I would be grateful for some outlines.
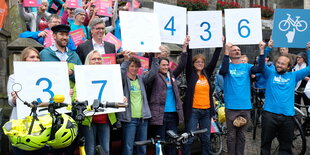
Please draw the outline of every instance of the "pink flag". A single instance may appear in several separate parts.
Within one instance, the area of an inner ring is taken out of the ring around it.
[[[38,7],[42,5],[42,0],[24,0],[23,2],[23,6],[26,7]]]
[[[112,14],[112,0],[96,0],[96,7],[98,8],[97,15],[108,16],[110,16],[111,18]]]
[[[115,45],[115,50],[118,51],[122,45],[122,42],[118,39],[111,33],[109,31],[108,35],[107,33],[103,40],[113,44]]]
[[[138,75],[142,75],[144,72],[148,71],[149,67],[149,59],[148,58],[135,55],[131,55],[139,59],[141,63],[141,67],[139,68]]]
[[[70,8],[82,8],[83,7],[83,3],[82,0],[66,0],[67,7]]]
[[[100,55],[102,56],[103,64],[116,64],[116,55],[113,53],[109,54],[104,54]]]
[[[54,37],[53,39],[53,34],[52,30],[45,30],[47,33],[46,37],[44,39],[44,46],[45,48],[48,47],[52,46],[55,42]]]
[[[69,32],[70,36],[71,36],[74,43],[76,47],[80,44],[84,42],[86,39],[84,32],[82,28]]]
[[[177,65],[175,62],[171,61],[169,63],[169,68],[172,70],[176,70],[174,69],[178,66]]]

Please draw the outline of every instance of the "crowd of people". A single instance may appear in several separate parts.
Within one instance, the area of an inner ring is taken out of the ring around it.
[[[123,112],[97,115],[88,117],[81,131],[86,141],[85,146],[86,154],[94,155],[96,145],[100,145],[105,154],[110,154],[110,127],[115,124],[122,129],[122,155],[146,155],[146,146],[134,146],[134,142],[147,139],[149,127],[154,128],[154,135],[159,135],[164,141],[167,137],[166,130],[172,130],[178,133],[178,127],[181,123],[185,123],[185,131],[192,131],[207,128],[208,132],[201,134],[201,154],[206,155],[210,154],[210,142],[211,120],[216,113],[212,96],[215,84],[215,91],[221,94],[224,99],[227,130],[227,146],[229,155],[244,155],[245,143],[245,137],[244,133],[251,121],[250,114],[252,108],[251,97],[251,81],[255,80],[255,87],[264,89],[265,104],[262,116],[261,151],[262,155],[270,154],[271,142],[276,136],[280,142],[279,154],[292,154],[294,104],[302,102],[310,106],[310,85],[309,81],[310,69],[308,62],[310,54],[310,41],[305,47],[307,51],[295,55],[288,53],[288,48],[280,48],[281,55],[272,62],[268,56],[273,46],[273,40],[268,41],[268,46],[262,41],[258,43],[260,54],[255,60],[254,64],[247,63],[249,59],[246,55],[242,55],[239,47],[223,40],[224,49],[216,48],[211,59],[202,54],[194,54],[188,47],[190,40],[189,35],[185,38],[177,67],[173,69],[169,66],[169,49],[166,45],[159,47],[161,53],[150,53],[143,55],[149,59],[150,69],[139,76],[138,72],[142,62],[135,57],[136,53],[121,49],[117,51],[114,44],[103,40],[106,33],[111,32],[120,40],[122,40],[118,11],[133,10],[139,4],[139,0],[134,0],[134,6],[129,2],[113,1],[112,17],[98,16],[95,0],[85,1],[83,8],[69,8],[63,0],[42,0],[42,5],[37,8],[23,8],[23,0],[18,0],[19,15],[25,20],[28,30],[19,35],[23,38],[32,38],[46,47],[40,52],[32,47],[25,48],[21,54],[21,61],[49,61],[68,62],[68,75],[69,75],[72,100],[76,100],[74,65],[103,65],[101,54],[115,54],[117,61],[121,66],[121,71],[124,100],[128,105]],[[11,89],[15,79],[14,73],[9,77],[8,86],[8,97],[9,103],[13,108],[11,119],[17,119],[16,104],[16,93]],[[181,100],[178,83],[178,78],[182,72],[185,72],[186,85],[185,100]],[[34,151],[26,151],[17,147],[13,147],[14,154],[47,154],[50,150],[44,148]],[[51,154],[73,154],[74,145],[60,150],[52,150]],[[80,30],[84,34],[79,44],[71,37],[70,32]],[[182,151],[183,155],[191,153],[191,146],[194,140],[192,137],[183,147]],[[164,148],[164,153],[168,155],[177,155],[176,149],[170,145]],[[221,53],[224,55],[221,66],[215,71]],[[216,71],[215,81],[210,80]],[[209,58],[209,64],[205,64]]]

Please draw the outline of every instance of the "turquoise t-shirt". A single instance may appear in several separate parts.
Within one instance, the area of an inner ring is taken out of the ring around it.
[[[82,28],[86,37],[86,38],[81,40],[85,41],[86,39],[90,39],[90,33],[89,35],[90,31],[89,27],[88,26],[86,30],[86,26],[82,25],[75,25],[73,22],[71,25],[70,23],[70,28],[71,28],[70,32],[76,30],[77,30],[81,28]]]
[[[142,94],[140,86],[139,81],[138,79],[134,80],[131,80],[130,83],[130,100],[131,112],[132,118],[141,118],[142,116],[142,103],[143,105],[142,98]]]
[[[164,112],[176,112],[176,101],[175,96],[171,82],[169,82],[169,78],[167,77],[166,76],[167,86],[166,100]]]
[[[231,64],[230,62],[229,67],[229,73],[224,76],[224,93],[225,107],[228,109],[234,109],[241,110],[252,109],[252,107],[250,97],[251,97],[250,90],[250,73],[251,67],[254,65],[246,63],[244,65],[243,63],[237,64]]]

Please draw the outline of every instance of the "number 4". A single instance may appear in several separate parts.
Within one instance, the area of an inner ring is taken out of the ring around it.
[[[174,17],[173,15],[165,26],[164,29],[165,30],[171,31],[171,35],[174,36],[174,31],[176,31],[176,29],[174,27]],[[168,28],[168,27],[170,24],[171,22],[171,28]]]

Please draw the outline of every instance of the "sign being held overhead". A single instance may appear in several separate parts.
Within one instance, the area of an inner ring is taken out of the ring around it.
[[[254,44],[258,44],[262,39],[262,31],[261,16],[261,12],[260,8],[244,8],[242,9],[225,9],[225,20],[226,38],[226,42],[230,42],[234,44],[241,45]]]

